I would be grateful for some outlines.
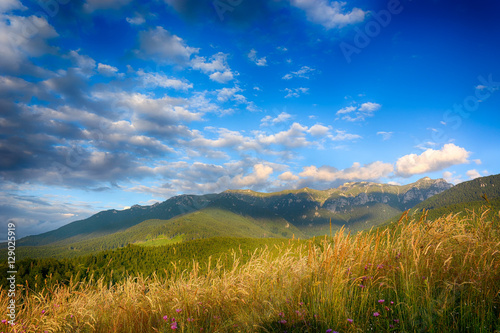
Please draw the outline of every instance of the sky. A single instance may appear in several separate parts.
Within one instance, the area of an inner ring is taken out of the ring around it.
[[[500,24],[500,2],[493,0],[391,0],[387,1],[273,0],[153,0],[45,0],[35,1],[1,0],[0,5],[0,215],[2,239],[7,232],[6,222],[16,222],[18,237],[44,232],[108,209],[124,209],[135,204],[150,205],[176,195],[218,193],[232,188],[267,192],[307,187],[323,190],[356,180],[406,185],[423,177],[443,178],[454,184],[479,177],[500,173]]]

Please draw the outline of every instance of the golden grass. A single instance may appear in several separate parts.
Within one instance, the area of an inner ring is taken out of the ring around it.
[[[176,330],[182,332],[323,332],[329,329],[340,332],[492,332],[500,330],[500,239],[499,216],[485,209],[480,212],[469,212],[467,219],[451,215],[432,221],[423,218],[410,221],[405,214],[394,227],[371,233],[346,234],[341,230],[318,246],[313,243],[292,247],[285,243],[276,250],[267,249],[256,251],[247,263],[240,266],[237,253],[232,254],[235,259],[232,267],[223,267],[220,261],[212,261],[207,274],[200,274],[197,262],[190,271],[179,272],[173,277],[164,280],[157,277],[129,277],[125,282],[107,286],[100,279],[66,285],[47,286],[41,292],[33,292],[20,285],[23,294],[17,300],[17,325],[0,327],[4,332],[168,332]],[[6,310],[8,300],[6,290],[0,292],[0,306]]]

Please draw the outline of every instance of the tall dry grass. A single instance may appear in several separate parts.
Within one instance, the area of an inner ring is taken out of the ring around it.
[[[211,263],[207,274],[201,274],[195,262],[191,271],[178,272],[174,277],[165,280],[157,277],[130,277],[122,283],[107,286],[101,280],[48,287],[37,293],[24,289],[21,297],[17,299],[17,324],[12,327],[5,324],[0,330],[7,332],[195,332],[324,332],[329,329],[340,332],[493,332],[500,330],[500,239],[499,216],[485,209],[480,212],[470,212],[466,219],[451,215],[433,221],[409,219],[405,214],[395,226],[379,231],[352,235],[339,231],[332,238],[324,239],[318,247],[313,241],[307,245],[291,247],[286,243],[277,249],[267,249],[255,252],[249,262],[239,265],[238,252],[232,253],[235,258],[233,267],[223,267],[220,261]],[[6,291],[1,291],[0,306],[5,309],[8,301]]]

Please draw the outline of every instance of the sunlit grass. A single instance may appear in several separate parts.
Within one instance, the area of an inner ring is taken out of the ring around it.
[[[248,262],[240,264],[238,251],[233,253],[234,261],[231,267],[226,267],[219,261],[213,259],[207,272],[202,274],[195,262],[193,270],[178,272],[167,279],[155,277],[130,277],[123,282],[113,285],[105,285],[101,279],[66,285],[47,286],[38,292],[29,291],[23,285],[22,295],[17,300],[17,323],[13,328],[4,323],[3,332],[158,332],[324,332],[328,330],[341,332],[493,332],[500,329],[500,231],[498,214],[484,209],[479,212],[470,212],[466,218],[452,215],[430,221],[424,219],[409,221],[403,216],[395,227],[375,232],[352,235],[341,231],[317,245],[313,241],[306,245],[288,246],[295,241],[286,241],[275,249],[256,250]],[[6,310],[8,300],[6,290],[1,291],[0,306]]]

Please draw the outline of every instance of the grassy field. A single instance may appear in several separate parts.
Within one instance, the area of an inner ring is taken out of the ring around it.
[[[243,264],[239,259],[241,253],[233,250],[231,266],[214,259],[207,263],[193,263],[193,269],[175,272],[167,278],[134,276],[115,284],[104,283],[102,279],[59,285],[49,285],[35,292],[20,284],[18,288],[16,325],[1,324],[3,332],[305,332],[493,332],[500,331],[500,216],[498,212],[483,209],[463,215],[451,215],[433,220],[401,218],[394,227],[372,232],[348,234],[341,231],[322,241],[300,242],[287,240],[273,247],[256,250]],[[8,302],[7,290],[1,289],[0,306],[6,310]],[[200,265],[209,267],[200,271]]]

